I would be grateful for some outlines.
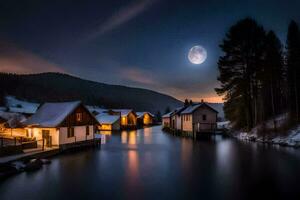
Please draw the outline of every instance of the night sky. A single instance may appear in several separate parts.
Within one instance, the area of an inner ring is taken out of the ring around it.
[[[254,0],[248,1],[235,0],[221,1],[209,0],[205,1],[197,0],[160,0],[128,1],[124,0],[78,1],[56,0],[42,1],[8,0],[0,2],[0,71],[22,73],[33,73],[51,71],[59,71],[95,81],[113,84],[119,84],[150,89],[169,94],[179,99],[190,98],[194,100],[199,100],[203,98],[208,101],[218,102],[222,99],[215,94],[214,89],[218,84],[216,79],[218,74],[217,67],[218,56],[222,53],[218,47],[229,27],[244,17],[253,17],[268,30],[273,29],[284,43],[288,24],[292,18],[300,23],[300,1],[280,1],[270,0],[258,1]],[[208,55],[207,61],[200,65],[194,65],[189,62],[187,56],[189,49],[195,45],[201,45],[207,49]]]

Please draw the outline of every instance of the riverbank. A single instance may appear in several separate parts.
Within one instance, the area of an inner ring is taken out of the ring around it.
[[[255,128],[249,132],[243,132],[235,131],[231,133],[231,136],[239,140],[245,141],[249,141],[262,143],[276,145],[292,147],[296,148],[300,148],[300,126],[298,126],[290,130],[285,133],[276,132],[267,134],[259,134],[257,128]]]

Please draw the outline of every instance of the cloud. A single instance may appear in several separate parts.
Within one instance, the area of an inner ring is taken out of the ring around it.
[[[124,24],[133,19],[148,9],[155,3],[159,0],[138,0],[140,1],[135,1],[127,6],[123,7],[112,15],[91,34],[88,36],[88,40],[90,40],[102,35],[110,31],[119,27]]]
[[[61,67],[42,58],[28,51],[22,49],[18,47],[11,43],[0,41],[0,72],[17,73],[30,73],[53,72],[64,72],[64,71]]]
[[[120,72],[121,78],[127,81],[131,82],[135,84],[141,84],[145,86],[153,86],[157,83],[156,82],[152,76],[152,73],[147,70],[143,70],[138,68],[130,67],[122,67],[124,68],[120,68]]]
[[[118,69],[120,78],[123,84],[136,87],[141,87],[153,90],[171,95],[183,101],[186,98],[191,99],[194,101],[201,101],[201,99],[211,102],[223,102],[222,97],[219,97],[213,90],[214,87],[217,87],[217,82],[213,80],[214,81],[204,81],[203,83],[197,79],[187,79],[184,75],[176,76],[168,75],[155,70],[144,69],[136,67],[123,67]]]

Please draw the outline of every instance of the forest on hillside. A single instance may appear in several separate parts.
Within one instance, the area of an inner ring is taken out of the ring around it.
[[[298,24],[292,20],[288,26],[287,33],[286,44],[282,44],[274,31],[266,29],[252,18],[246,18],[236,23],[230,28],[220,46],[223,53],[218,62],[219,73],[218,80],[220,83],[220,87],[216,88],[216,92],[220,95],[224,96],[224,110],[226,118],[231,121],[235,129],[242,129],[248,131],[270,119],[274,119],[283,114],[288,114],[287,127],[291,127],[300,122],[300,33]],[[278,128],[275,123],[274,132]]]
[[[11,95],[24,100],[40,103],[47,102],[54,102],[67,101],[80,100],[87,105],[92,105],[110,108],[131,108],[140,111],[149,111],[155,113],[159,112],[163,113],[167,107],[172,109],[181,105],[183,103],[170,96],[149,90],[145,89],[134,88],[116,85],[112,85],[86,80],[65,74],[57,73],[48,73],[23,75],[0,73],[0,102],[2,106],[4,103],[4,95]]]

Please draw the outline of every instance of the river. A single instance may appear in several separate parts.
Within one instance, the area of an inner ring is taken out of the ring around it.
[[[124,131],[120,133],[109,134],[105,135],[101,149],[90,149],[67,153],[51,158],[52,162],[50,165],[44,165],[42,169],[31,173],[22,173],[8,178],[0,183],[0,200],[23,199],[38,200],[57,199],[102,199],[106,200],[115,199],[256,199],[260,197],[267,199],[297,199],[300,195],[300,149],[269,146],[253,143],[243,143],[230,138],[225,139],[220,136],[212,137],[211,139],[194,141],[187,138],[176,137],[162,132],[160,126],[133,131]]]

